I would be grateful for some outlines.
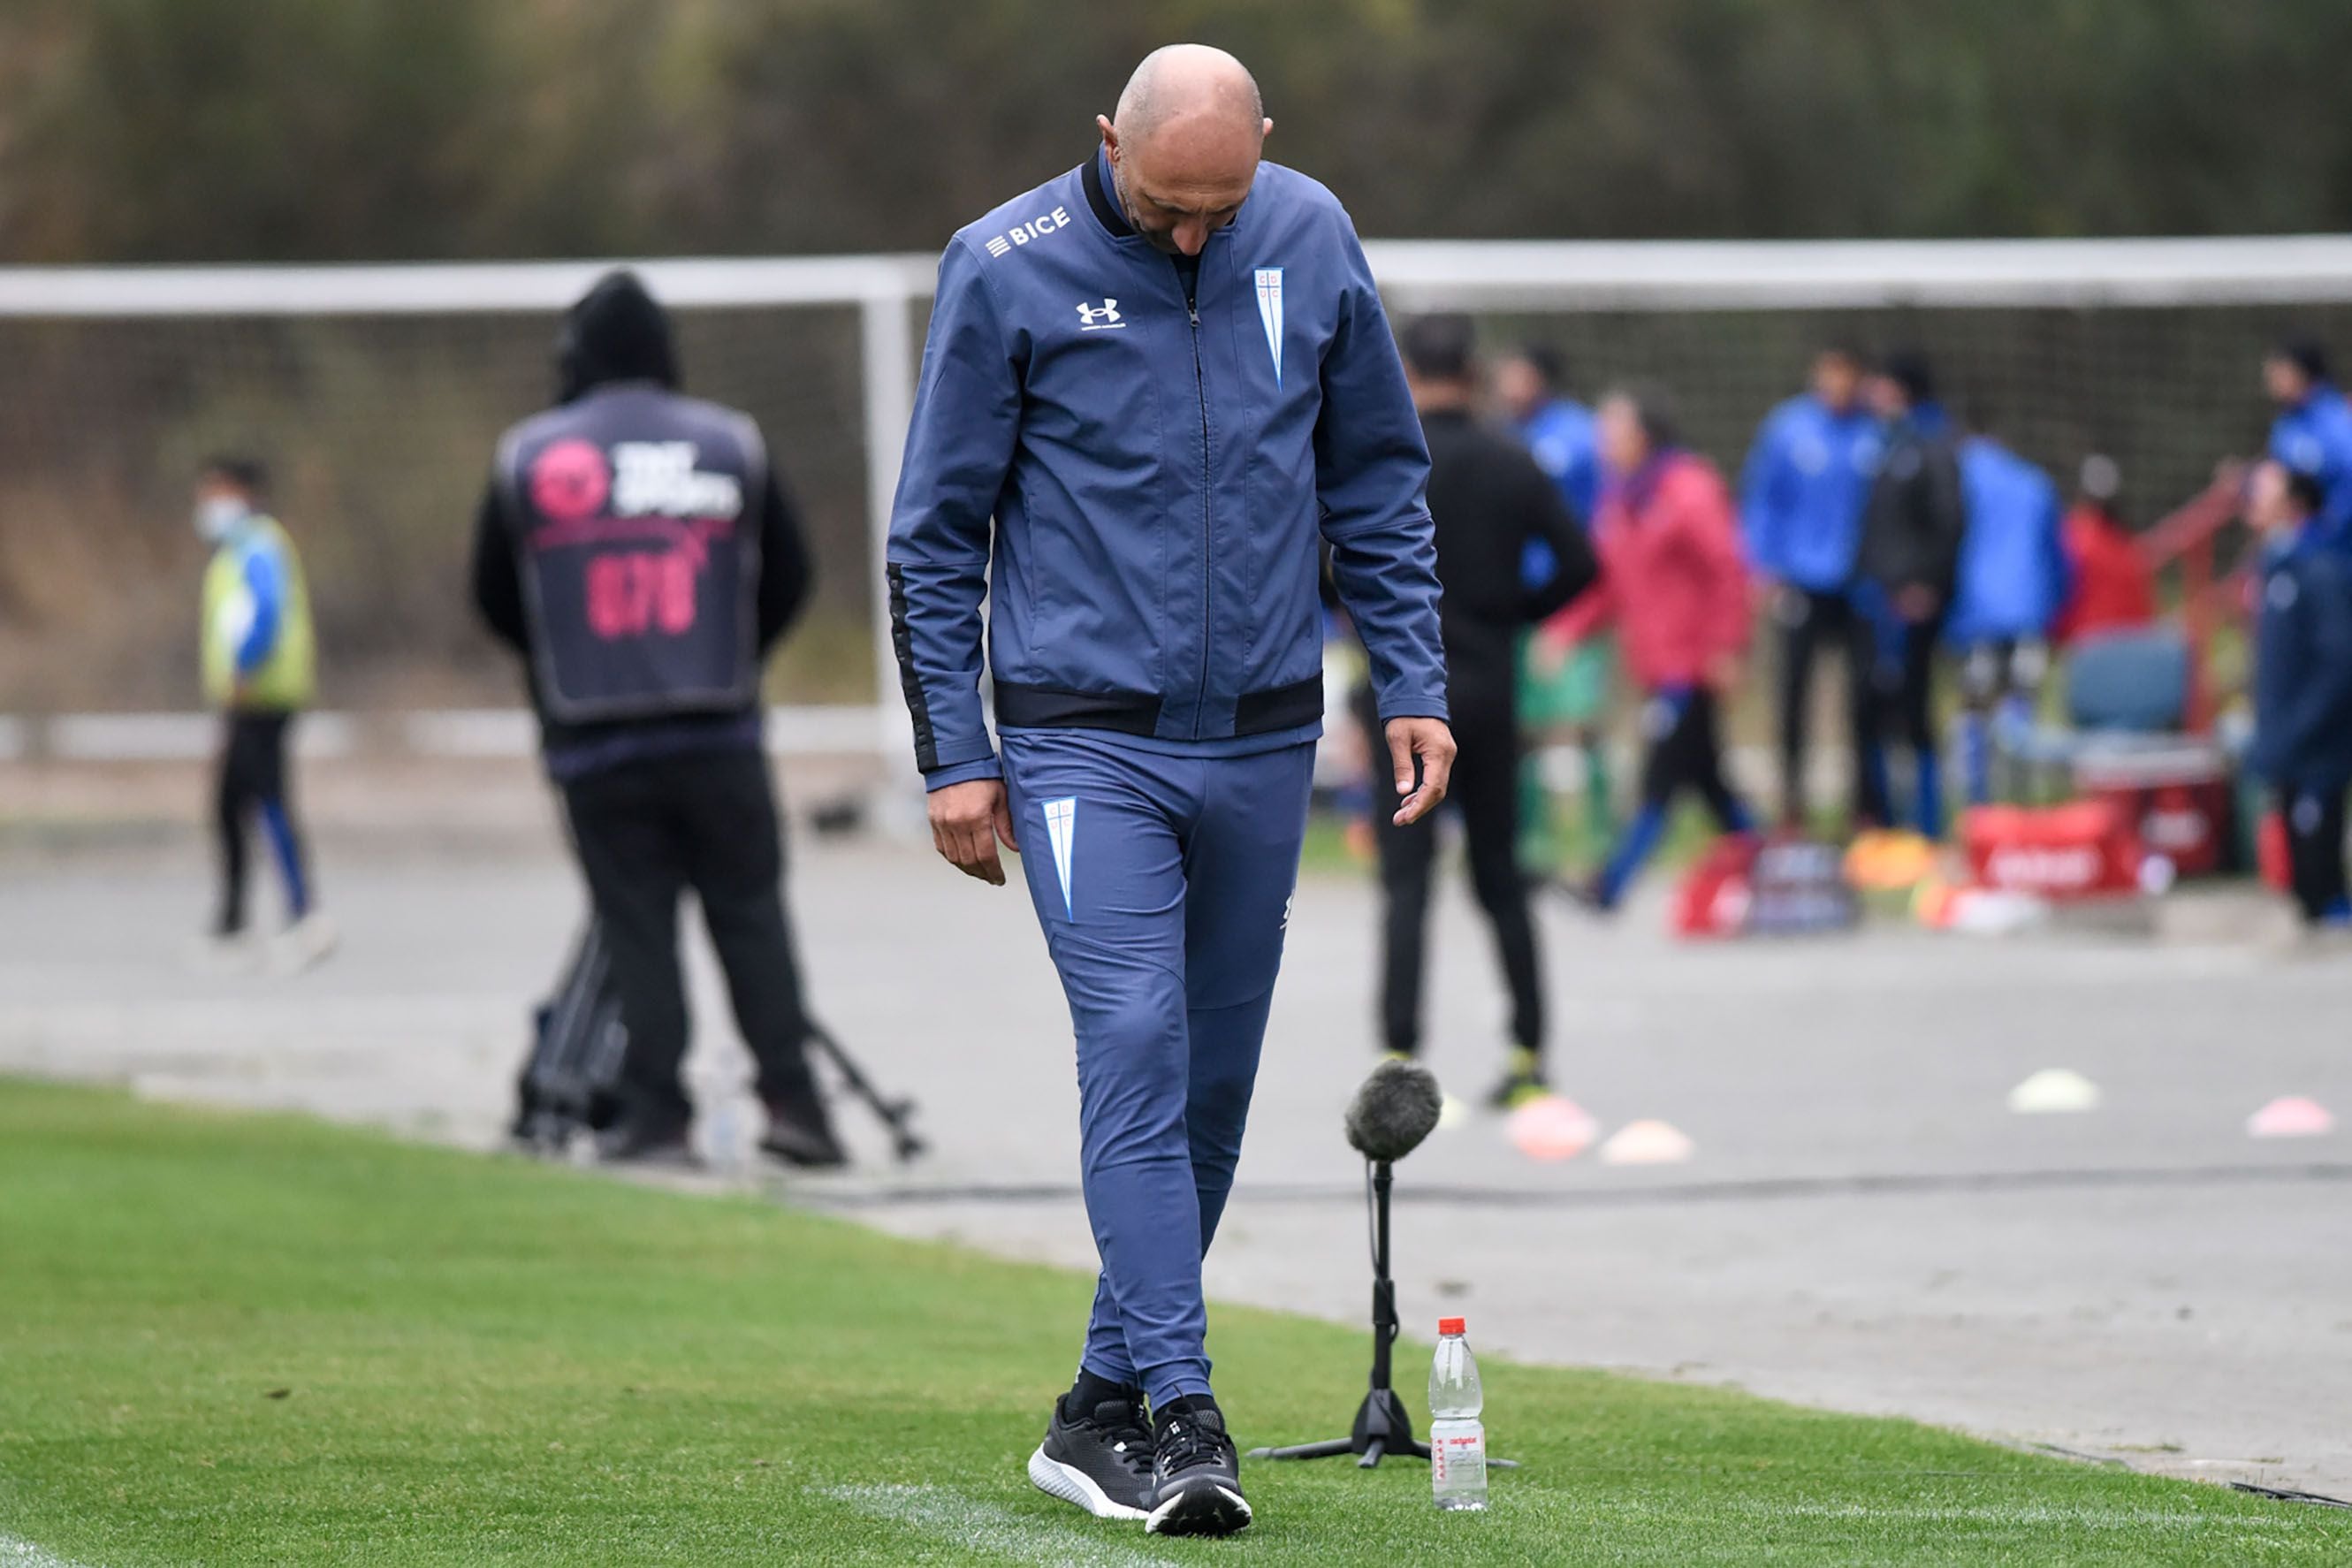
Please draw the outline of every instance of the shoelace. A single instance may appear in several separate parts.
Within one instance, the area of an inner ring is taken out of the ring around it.
[[[1221,1461],[1225,1443],[1222,1434],[1213,1433],[1193,1421],[1179,1417],[1169,1422],[1157,1442],[1160,1460],[1163,1471],[1171,1476],[1186,1469]]]
[[[1139,1475],[1148,1474],[1152,1465],[1152,1440],[1142,1406],[1129,1405],[1118,1419],[1108,1421],[1096,1417],[1088,1421],[1111,1440],[1112,1450],[1121,1463]]]

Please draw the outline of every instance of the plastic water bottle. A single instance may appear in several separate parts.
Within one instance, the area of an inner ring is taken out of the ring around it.
[[[1479,1416],[1483,1407],[1483,1394],[1476,1363],[1466,1340],[1464,1318],[1444,1318],[1439,1321],[1440,1338],[1430,1377],[1432,1475],[1435,1504],[1443,1510],[1484,1510],[1486,1506],[1486,1458],[1485,1431]]]

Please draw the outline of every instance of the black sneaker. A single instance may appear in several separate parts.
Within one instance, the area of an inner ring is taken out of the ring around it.
[[[1608,920],[1617,913],[1621,900],[1610,894],[1599,875],[1579,877],[1564,877],[1554,879],[1548,885],[1560,894],[1572,905],[1589,916]]]
[[[1542,1098],[1550,1092],[1537,1053],[1524,1047],[1514,1048],[1503,1076],[1489,1094],[1487,1103],[1491,1109],[1505,1111],[1515,1110],[1533,1100]]]
[[[1174,1399],[1159,1413],[1152,1476],[1154,1502],[1146,1519],[1146,1532],[1175,1536],[1221,1536],[1235,1533],[1250,1524],[1253,1513],[1242,1492],[1238,1478],[1238,1457],[1219,1407],[1206,1396]]]
[[[1066,1399],[1057,1399],[1045,1438],[1027,1462],[1029,1479],[1041,1491],[1080,1507],[1099,1519],[1145,1520],[1152,1495],[1153,1441],[1139,1396],[1102,1402],[1090,1414],[1072,1420],[1066,1409]]]
[[[847,1157],[832,1127],[824,1104],[812,1086],[808,1094],[768,1101],[769,1130],[760,1144],[761,1152],[797,1167],[808,1169],[833,1169],[847,1164]]]

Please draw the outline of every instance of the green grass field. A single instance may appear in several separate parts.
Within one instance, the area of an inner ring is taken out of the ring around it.
[[[2352,1562],[2352,1517],[2016,1453],[1905,1423],[1834,1416],[1719,1392],[1587,1373],[1487,1363],[1491,1440],[1528,1468],[1498,1478],[1486,1515],[1437,1514],[1422,1466],[1244,1468],[1260,1522],[1235,1541],[1168,1542],[1084,1517],[1030,1490],[1021,1467],[1071,1363],[1087,1280],[890,1238],[759,1201],[674,1195],[562,1170],[409,1145],[307,1121],[160,1108],[108,1093],[0,1080],[0,1562],[38,1568],[323,1563],[1144,1563],[1231,1558],[1274,1563],[2247,1563]],[[1221,1309],[1213,1318],[1223,1395],[1244,1444],[1325,1436],[1360,1393],[1363,1338],[1339,1327],[1266,1312]],[[1405,1347],[1403,1384],[1418,1380],[1426,1350]]]

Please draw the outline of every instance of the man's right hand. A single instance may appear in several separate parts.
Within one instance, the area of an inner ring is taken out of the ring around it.
[[[929,793],[928,812],[936,847],[941,856],[967,875],[1001,887],[1006,879],[996,846],[998,840],[1015,854],[1020,851],[1003,780],[981,778],[948,785]]]

